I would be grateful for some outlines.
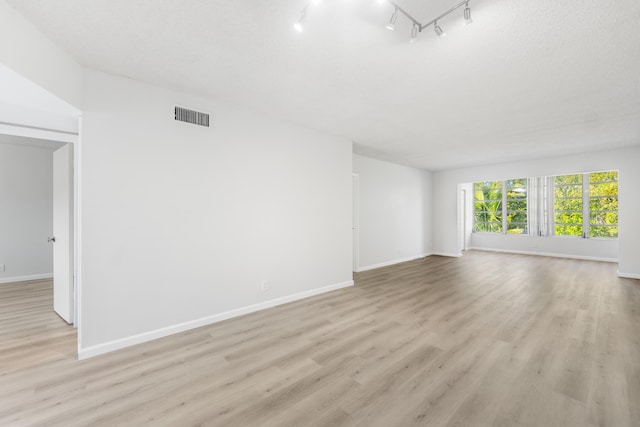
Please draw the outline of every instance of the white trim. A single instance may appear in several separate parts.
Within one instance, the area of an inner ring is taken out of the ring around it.
[[[8,277],[4,278],[0,278],[0,284],[17,282],[28,281],[40,280],[47,279],[53,279],[53,273],[48,273],[46,274],[42,274],[22,276]]]
[[[473,250],[493,252],[509,253],[527,255],[541,256],[561,258],[575,259],[607,262],[618,263],[618,259],[614,258],[609,258],[586,256],[568,254],[564,254],[541,252],[530,251],[514,250],[502,249],[483,247],[471,247],[468,249]]]
[[[352,173],[352,210],[353,208],[352,217],[352,258],[353,272],[357,272],[361,271],[359,264],[360,264],[360,241],[359,239],[360,235],[359,231],[360,221],[359,214],[360,216],[359,187],[359,174],[355,173]]]
[[[229,319],[287,303],[347,287],[354,285],[354,280],[344,282],[315,289],[279,298],[248,306],[201,318],[123,338],[85,348],[79,348],[78,353],[78,359],[80,360],[92,357],[120,349],[178,333]]]
[[[73,258],[74,266],[74,327],[78,329],[77,340],[77,351],[79,351],[82,333],[80,333],[81,315],[81,280],[82,278],[81,273],[82,249],[81,245],[82,239],[82,198],[81,200],[82,178],[81,156],[83,146],[82,139],[83,120],[81,114],[78,118],[78,140],[74,147],[74,260]]]
[[[631,273],[627,273],[621,272],[618,269],[617,273],[617,276],[621,278],[640,279],[640,274]]]
[[[361,267],[359,268],[358,272],[361,272],[375,269],[388,266],[423,258],[431,255],[431,253],[423,253],[415,256],[398,259],[383,262],[367,266]]]
[[[63,131],[52,130],[21,125],[6,123],[2,122],[0,125],[0,133],[9,135],[25,137],[63,142],[77,143],[78,139],[78,135],[76,134]]]
[[[447,257],[462,257],[462,253],[452,253],[438,252],[434,252],[430,255],[442,256]],[[472,248],[467,248],[470,249]]]

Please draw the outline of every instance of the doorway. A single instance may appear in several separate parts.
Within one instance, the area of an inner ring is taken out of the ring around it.
[[[467,250],[471,248],[471,238],[473,227],[473,183],[458,184],[458,239],[459,253],[462,254]]]
[[[52,131],[51,136],[59,140],[4,134],[0,134],[0,144],[3,153],[4,167],[3,181],[0,186],[4,203],[3,219],[12,229],[0,247],[2,267],[0,283],[25,283],[41,280],[53,282],[52,291],[53,311],[67,323],[77,326],[75,287],[75,214],[74,201],[76,193],[73,176],[75,159],[74,154],[74,140],[78,135],[60,135]]]

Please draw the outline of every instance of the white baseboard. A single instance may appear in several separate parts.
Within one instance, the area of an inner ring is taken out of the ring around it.
[[[353,280],[348,281],[315,289],[287,296],[240,308],[194,320],[158,329],[132,336],[85,348],[78,348],[78,359],[80,360],[96,356],[116,350],[150,341],[156,339],[226,320],[283,304],[299,300],[324,293],[355,285]]]
[[[375,269],[384,267],[414,260],[426,257],[431,255],[431,253],[425,253],[409,257],[401,258],[383,262],[358,268],[357,272],[361,272]]]
[[[40,274],[36,275],[20,276],[0,278],[0,284],[17,282],[28,281],[41,280],[54,278],[52,272],[47,274]]]
[[[462,257],[462,253],[453,253],[437,252],[433,252],[432,255],[442,256],[447,257]]]
[[[566,254],[551,253],[543,252],[528,251],[514,250],[500,249],[483,247],[470,247],[469,250],[473,250],[493,252],[509,253],[518,254],[540,256],[574,259],[596,261],[608,262],[617,263],[619,259],[586,256]]]
[[[628,273],[617,271],[618,278],[619,277],[623,278],[640,279],[640,274]]]

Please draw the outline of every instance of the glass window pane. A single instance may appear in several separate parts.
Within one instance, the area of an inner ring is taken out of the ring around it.
[[[590,183],[607,182],[613,182],[617,183],[618,179],[618,175],[617,171],[608,171],[604,172],[596,172],[590,174]]]
[[[598,172],[589,174],[589,206],[590,210],[589,227],[589,235],[592,237],[605,237],[614,238],[618,236],[618,175],[617,171],[607,171],[605,172]]]
[[[590,213],[590,224],[595,225],[618,225],[618,211],[593,211],[593,209]]]
[[[556,186],[566,184],[577,184],[582,185],[582,174],[574,174],[572,175],[567,175],[557,176],[554,178]]]
[[[474,183],[474,231],[479,232],[491,232],[502,233],[502,181],[486,181],[484,182],[478,182]]]
[[[528,233],[527,226],[527,178],[521,178],[519,179],[506,180],[507,198],[507,233],[512,234],[524,234]]]
[[[508,224],[507,231],[508,234],[528,234],[528,230],[527,223],[518,223],[512,222]]]
[[[582,236],[583,231],[582,222],[583,218],[582,211],[583,207],[582,174],[574,174],[554,177],[554,205],[555,235],[574,236]]]
[[[481,222],[476,222],[474,227],[474,231],[479,232],[495,232],[500,233],[502,230],[502,223],[500,222],[489,222],[485,223]]]
[[[618,226],[590,226],[590,233],[591,237],[599,237],[614,238],[618,237]]]
[[[570,224],[573,225],[582,225],[583,221],[583,217],[582,212],[568,211],[561,211],[555,213],[555,225],[566,225]]]
[[[555,229],[555,234],[561,236],[576,236],[581,237],[583,233],[583,229],[582,225],[560,225],[556,224]]]

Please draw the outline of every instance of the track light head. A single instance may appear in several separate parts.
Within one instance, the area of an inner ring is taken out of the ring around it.
[[[464,11],[464,15],[465,25],[469,25],[469,24],[473,23],[473,21],[471,17],[471,12],[467,2]]]
[[[294,24],[294,29],[298,32],[302,32],[303,30],[303,22],[306,17],[306,15],[307,7],[305,6],[302,10],[298,21]]]
[[[436,22],[434,24],[434,28],[435,34],[439,37],[445,37],[446,35],[446,34],[439,25],[436,20]]]
[[[411,32],[411,36],[409,42],[412,43],[416,42],[418,33],[418,28],[417,24],[414,23]]]
[[[398,9],[396,8],[391,16],[391,17],[388,24],[387,23],[386,28],[390,30],[394,30],[398,15]]]

